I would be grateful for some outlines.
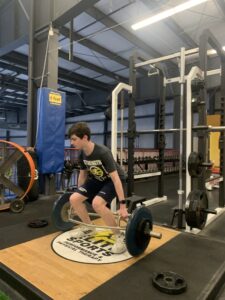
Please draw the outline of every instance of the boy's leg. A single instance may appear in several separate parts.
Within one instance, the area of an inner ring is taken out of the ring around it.
[[[93,199],[92,204],[93,208],[101,217],[106,225],[111,227],[115,227],[117,226],[114,215],[113,214],[111,210],[106,206],[107,204],[106,200],[105,200],[100,196],[98,195]],[[120,232],[117,230],[113,229],[114,234],[118,234]]]
[[[70,202],[75,212],[79,217],[81,221],[87,224],[91,224],[92,223],[85,204],[84,201],[88,199],[88,201],[91,201],[95,196],[98,192],[101,186],[99,186],[96,182],[92,180],[87,180],[84,185],[80,186],[75,193],[73,193],[70,197]],[[78,227],[76,231],[77,232],[73,232],[73,236],[79,238],[83,236],[87,233],[92,233],[92,235],[95,231],[95,227],[90,227],[83,225]]]
[[[88,198],[78,193],[75,193],[70,196],[70,202],[76,214],[78,215],[82,222],[87,223],[85,224],[90,224],[92,223],[90,218],[85,204],[84,205],[84,201]],[[85,225],[78,226],[72,234],[74,238],[81,238],[87,234],[94,234],[95,232],[95,228],[93,227],[89,227],[84,224]]]
[[[92,202],[92,205],[94,209],[101,217],[106,225],[111,227],[115,227],[117,226],[114,215],[113,214],[111,210],[106,205],[111,203],[112,200],[116,195],[113,183],[106,183],[100,191],[97,196],[95,196]],[[125,239],[124,234],[120,232],[122,231],[116,229],[112,229],[113,232],[115,237],[115,243],[112,248],[111,251],[116,254],[122,253],[126,251]]]
[[[83,222],[86,223],[90,224],[91,222],[86,206],[83,202],[88,199],[89,202],[93,199],[100,189],[101,187],[93,180],[91,179],[86,181],[83,185],[78,188],[77,191],[70,196],[70,203],[74,210]]]
[[[70,203],[73,208],[75,212],[84,223],[90,224],[91,222],[88,212],[84,203],[84,202],[87,198],[87,197],[76,192],[70,196]]]

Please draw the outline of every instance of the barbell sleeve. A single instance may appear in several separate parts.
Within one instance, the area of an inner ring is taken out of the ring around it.
[[[158,233],[153,231],[150,231],[149,235],[152,237],[159,239],[163,238],[162,237],[162,233]]]
[[[217,214],[217,211],[215,210],[205,209],[204,212],[208,214]]]
[[[211,162],[203,162],[201,165],[201,166],[206,167],[212,167],[213,163]]]

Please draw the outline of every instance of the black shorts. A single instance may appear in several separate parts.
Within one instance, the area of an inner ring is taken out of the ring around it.
[[[97,197],[97,195],[101,197],[102,197],[109,205],[116,196],[116,192],[114,186],[114,185],[111,179],[107,180],[103,182],[93,179],[88,179],[83,185],[78,188],[76,192],[88,198],[87,200],[90,204],[96,195]]]

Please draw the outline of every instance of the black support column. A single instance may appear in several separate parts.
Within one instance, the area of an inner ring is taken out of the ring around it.
[[[56,90],[58,89],[58,30],[51,27],[51,24],[53,7],[51,6],[52,2],[46,2],[50,5],[49,16],[49,26],[40,34],[35,34],[34,25],[38,16],[37,11],[38,11],[37,7],[38,3],[32,0],[32,4],[30,21],[29,44],[29,59],[28,68],[29,72],[28,89],[28,106],[27,121],[28,119],[27,130],[28,134],[27,139],[27,145],[30,146],[35,147],[36,141],[36,135],[38,118],[37,113],[37,106],[38,102],[37,95],[38,88],[45,87]],[[42,176],[43,178],[43,192],[47,195],[55,194],[55,174],[47,174]]]

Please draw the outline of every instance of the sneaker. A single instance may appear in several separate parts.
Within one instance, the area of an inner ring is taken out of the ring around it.
[[[128,249],[126,249],[125,240],[124,234],[117,234],[119,235],[115,235],[115,242],[113,246],[112,247],[111,252],[115,254],[119,254],[124,252]]]
[[[79,226],[77,229],[76,228],[72,234],[72,236],[76,238],[80,238],[86,235],[94,235],[96,232],[96,228],[92,227],[84,226]]]

